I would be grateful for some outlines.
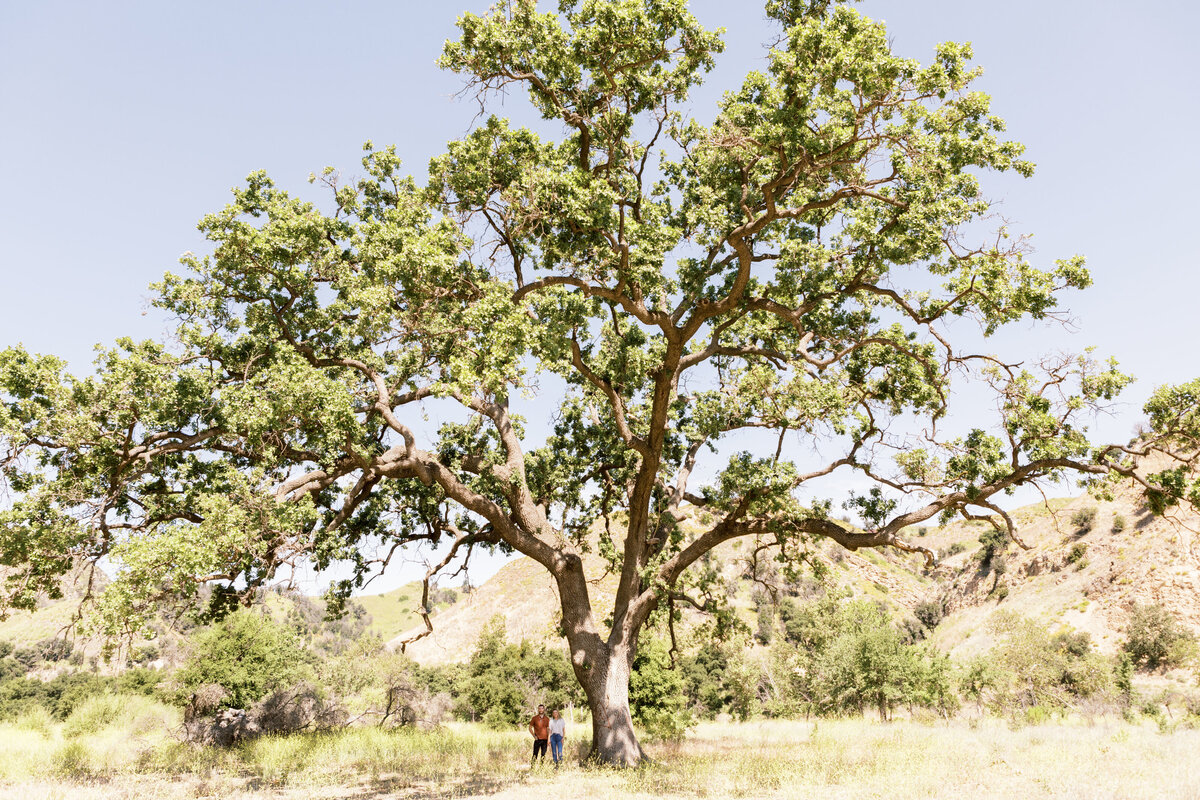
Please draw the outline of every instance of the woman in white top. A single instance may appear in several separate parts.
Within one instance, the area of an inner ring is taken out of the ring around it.
[[[557,709],[552,712],[552,717],[549,723],[550,742],[549,740],[551,752],[555,767],[558,768],[560,762],[563,758],[563,744],[565,737],[566,721],[560,716],[560,712]]]

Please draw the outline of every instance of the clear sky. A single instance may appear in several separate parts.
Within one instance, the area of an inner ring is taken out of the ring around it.
[[[460,10],[483,11],[487,2],[212,0],[206,3],[43,1],[0,3],[0,347],[21,342],[32,351],[62,354],[76,371],[87,371],[93,345],[119,336],[158,337],[170,328],[170,321],[148,307],[148,284],[173,269],[182,252],[206,250],[195,222],[225,204],[230,189],[254,169],[266,169],[284,188],[307,192],[306,176],[328,164],[354,176],[364,140],[395,144],[410,169],[422,176],[428,159],[468,130],[478,106],[453,96],[462,84],[433,64]],[[1138,418],[1137,409],[1154,386],[1200,376],[1200,318],[1195,309],[1200,286],[1193,236],[1199,216],[1200,150],[1194,143],[1200,95],[1199,7],[1191,3],[1150,0],[1135,5],[1111,0],[868,0],[859,7],[871,17],[886,19],[897,53],[927,61],[939,40],[971,41],[986,73],[979,84],[1039,169],[1032,180],[985,178],[985,186],[1014,230],[1035,233],[1036,258],[1046,263],[1077,253],[1086,255],[1097,285],[1066,300],[1077,321],[1076,332],[1025,326],[1004,341],[1039,352],[1080,349],[1092,343],[1138,376],[1124,413],[1096,423],[1100,438],[1125,439]],[[720,92],[736,85],[747,70],[759,67],[771,32],[755,4],[698,0],[691,4],[704,25],[727,28],[728,50],[695,101],[696,116],[706,117]],[[525,113],[523,101],[508,100],[513,115]]]

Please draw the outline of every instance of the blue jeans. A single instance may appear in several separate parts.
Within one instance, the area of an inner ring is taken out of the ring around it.
[[[549,742],[552,756],[554,763],[557,764],[563,759],[563,734],[551,734]]]

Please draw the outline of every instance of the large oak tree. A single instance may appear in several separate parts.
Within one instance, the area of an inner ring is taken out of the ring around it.
[[[93,618],[108,633],[135,632],[166,604],[195,604],[209,585],[214,611],[303,562],[320,569],[348,561],[355,576],[333,587],[341,598],[384,565],[391,550],[423,542],[443,546],[447,565],[481,546],[513,549],[541,563],[557,582],[572,665],[592,708],[594,756],[626,765],[642,758],[628,709],[629,674],[640,632],[653,614],[709,604],[698,561],[719,544],[744,536],[754,549],[796,564],[821,537],[849,548],[888,546],[933,555],[901,538],[904,528],[944,513],[986,518],[1015,538],[1020,534],[996,500],[1016,487],[1076,474],[1104,481],[1118,475],[1139,481],[1159,508],[1199,492],[1186,472],[1196,454],[1198,384],[1160,390],[1147,408],[1151,430],[1132,446],[1092,446],[1084,435],[1089,415],[1129,382],[1113,365],[1066,357],[1026,368],[962,345],[963,318],[987,335],[1012,322],[1057,315],[1056,291],[1090,283],[1079,257],[1036,268],[1020,238],[996,230],[979,180],[991,171],[1033,172],[973,82],[969,46],[942,44],[927,66],[892,54],[884,28],[848,7],[818,0],[769,0],[780,33],[764,64],[710,110],[690,115],[689,95],[722,50],[720,36],[702,28],[680,0],[562,0],[557,13],[540,13],[532,0],[511,0],[482,16],[465,14],[440,63],[459,74],[485,111],[471,132],[432,161],[427,181],[406,177],[394,150],[368,148],[361,178],[343,184],[327,170],[328,205],[306,203],[254,173],[229,206],[200,223],[214,248],[159,284],[157,304],[179,320],[172,343],[121,341],[99,356],[93,376],[71,377],[60,360],[10,347],[0,358],[0,457],[11,502],[0,515],[0,560],[7,567],[4,605],[29,608],[80,564],[111,563],[116,577],[96,601]],[[994,388],[999,417],[955,436],[942,436],[954,378]],[[594,549],[620,578],[610,619],[593,609],[583,554]],[[486,114],[497,93],[530,101],[541,133]],[[825,498],[818,481],[836,472],[856,475],[864,489],[848,498]],[[1171,467],[1150,477],[1134,471],[1137,456],[1171,450]],[[549,438],[527,436],[520,407],[553,421]],[[841,500],[863,524],[854,528],[830,517]]]

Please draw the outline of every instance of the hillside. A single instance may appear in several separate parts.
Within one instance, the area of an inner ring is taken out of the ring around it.
[[[1164,518],[1156,518],[1127,490],[1109,503],[1088,496],[1052,499],[1010,512],[1029,551],[1010,544],[1001,555],[1003,573],[979,565],[980,536],[991,527],[981,522],[959,522],[910,531],[911,538],[941,553],[951,551],[929,572],[920,557],[893,550],[848,552],[830,542],[819,547],[819,556],[830,568],[838,583],[852,592],[885,603],[901,616],[908,615],[922,602],[942,602],[947,614],[931,637],[934,644],[959,659],[985,652],[992,644],[989,621],[997,612],[1012,611],[1052,625],[1089,633],[1101,652],[1114,653],[1122,639],[1125,614],[1133,603],[1159,603],[1200,634],[1200,518],[1178,510]],[[549,574],[529,558],[511,562],[463,600],[432,615],[434,633],[407,646],[407,652],[419,662],[430,664],[466,661],[483,626],[496,614],[504,617],[510,640],[528,639],[556,647],[566,647],[558,632],[558,596]],[[731,600],[748,624],[754,625],[754,586],[744,577],[738,542],[724,545],[717,553],[734,590]],[[599,609],[612,602],[612,579],[595,603]],[[1076,526],[1071,519],[1094,508],[1090,526]],[[391,642],[393,646],[425,628],[415,624]]]
[[[558,633],[560,601],[555,583],[547,571],[531,559],[522,557],[504,566],[490,579],[454,604],[431,614],[434,629],[432,633],[407,645],[405,652],[419,662],[425,664],[459,663],[468,660],[481,631],[492,618],[498,615],[504,619],[510,641],[530,640],[565,650],[565,641]],[[615,593],[616,576],[609,576],[593,586],[593,606],[601,616],[611,607]],[[399,647],[402,642],[426,629],[420,620],[416,624],[390,641],[388,646]],[[599,559],[585,559],[590,574],[599,576]]]
[[[422,584],[417,580],[385,593],[356,596],[353,601],[364,608],[371,620],[367,629],[369,633],[377,635],[386,641],[393,639],[409,629],[421,624],[421,618],[418,611],[422,597]],[[455,603],[462,595],[454,589],[442,589],[438,594],[453,598]],[[445,600],[435,600],[433,604],[436,609],[441,609],[453,604]]]
[[[1032,550],[1008,549],[1006,575],[984,575],[972,564],[972,550],[947,560],[938,581],[950,613],[937,630],[933,641],[957,657],[980,653],[990,645],[987,622],[1001,608],[1089,633],[1101,651],[1111,653],[1118,647],[1127,610],[1135,603],[1159,603],[1192,629],[1200,632],[1200,543],[1197,539],[1200,519],[1194,512],[1177,511],[1166,517],[1156,518],[1127,492],[1108,503],[1086,496],[1073,499],[1054,510],[1026,508],[1021,533]],[[1094,520],[1085,526],[1071,522],[1090,515],[1089,509],[1095,509]],[[997,585],[1008,586],[1007,597],[992,589]]]
[[[1177,509],[1165,519],[1152,516],[1129,490],[1107,502],[1087,496],[1055,499],[1011,511],[1029,551],[1010,544],[1002,553],[1003,573],[980,567],[980,536],[990,528],[983,522],[960,522],[911,530],[908,537],[945,555],[935,569],[926,571],[921,557],[892,550],[848,552],[828,541],[816,551],[838,583],[855,594],[889,605],[897,617],[910,615],[923,601],[943,604],[947,614],[931,635],[932,642],[960,660],[985,652],[992,644],[989,621],[999,612],[1012,611],[1052,625],[1087,632],[1102,652],[1111,653],[1121,644],[1126,611],[1135,603],[1158,603],[1200,634],[1200,516]],[[558,632],[559,598],[550,574],[528,558],[509,563],[486,582],[468,593],[442,588],[435,593],[432,634],[408,645],[406,652],[422,664],[440,664],[467,661],[481,630],[496,615],[503,617],[511,641],[529,640],[562,649],[566,644]],[[425,629],[418,613],[422,586],[415,581],[383,594],[359,596],[354,600],[366,613],[366,630],[395,646]],[[0,624],[0,639],[24,648],[61,634],[70,621],[79,600],[79,590],[70,586],[63,601],[47,601],[35,612],[15,612]],[[756,585],[745,578],[745,545],[734,541],[716,551],[732,593],[730,600],[752,630],[755,625]],[[600,618],[606,614],[615,593],[615,576],[609,575],[595,585],[593,603]],[[600,561],[592,555],[588,565],[589,575],[602,575]],[[1090,524],[1081,527],[1071,520],[1092,509]],[[78,642],[90,656],[98,652],[99,642]]]
[[[37,608],[34,612],[20,611],[11,611],[6,619],[0,620],[0,641],[10,642],[19,647],[30,646],[38,642],[61,635],[69,628],[73,621],[79,605],[86,591],[89,574],[87,570],[75,570],[68,574],[62,585],[63,598],[57,600],[41,597]],[[100,569],[91,577],[94,590],[100,590],[109,580]]]

